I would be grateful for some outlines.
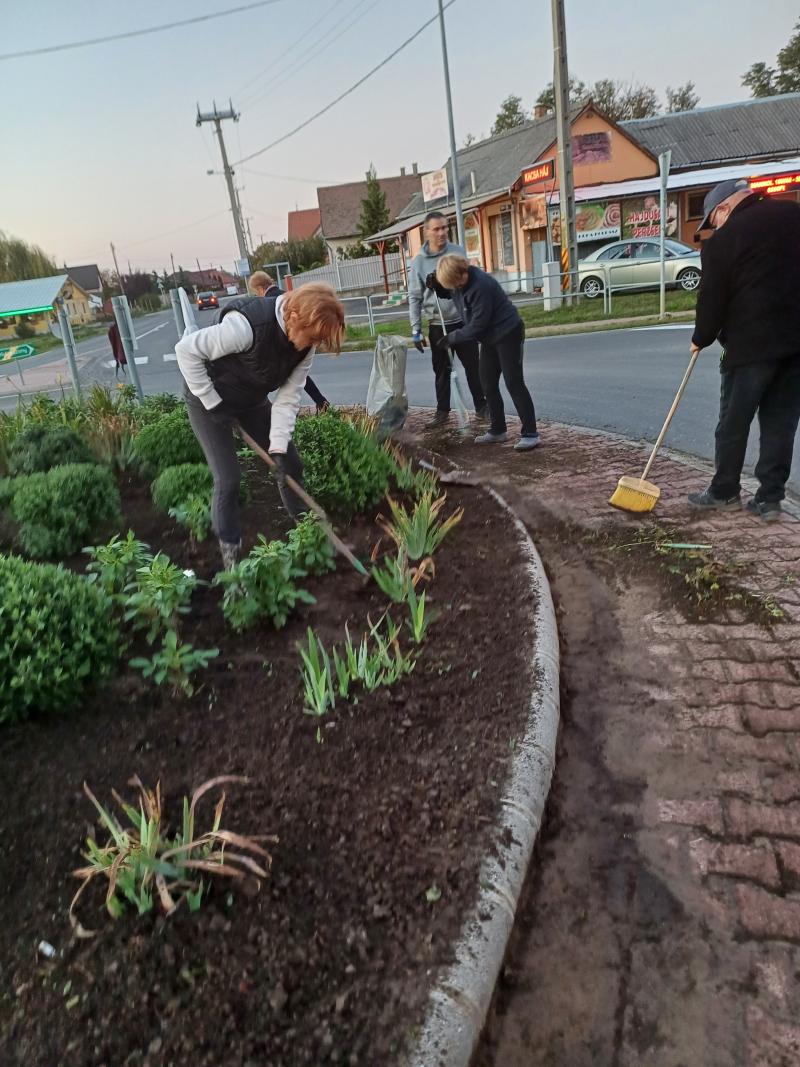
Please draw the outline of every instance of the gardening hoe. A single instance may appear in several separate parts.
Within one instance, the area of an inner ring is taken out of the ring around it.
[[[655,484],[645,481],[681,399],[699,354],[696,350],[692,355],[688,366],[644,470],[641,479],[624,476],[620,479],[617,487],[609,500],[610,505],[624,511],[635,513],[643,513],[651,511],[655,506],[660,496],[660,490]]]
[[[368,578],[368,573],[363,565],[352,552],[335,533],[324,510],[306,491],[297,481],[287,474],[285,480],[287,487],[303,501],[316,516],[323,530],[334,548],[350,562],[360,575]],[[238,431],[245,442],[267,465],[273,472],[277,472],[277,466],[271,456],[239,425]]]
[[[448,356],[450,364],[451,393],[455,390],[455,412],[460,432],[465,435],[468,431],[468,417],[466,405],[461,390],[461,386],[452,351],[448,349]],[[433,291],[443,336],[445,338],[447,331],[438,294],[435,289]]]

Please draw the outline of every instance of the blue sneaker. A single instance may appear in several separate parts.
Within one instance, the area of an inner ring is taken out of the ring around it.
[[[532,435],[522,435],[513,447],[515,451],[521,452],[531,450],[539,446],[541,442],[540,435],[537,433]]]

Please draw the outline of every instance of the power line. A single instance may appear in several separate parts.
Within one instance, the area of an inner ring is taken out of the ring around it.
[[[260,176],[275,180],[291,182],[298,182],[316,185],[330,185],[345,184],[344,180],[332,179],[321,179],[305,177],[282,175],[255,170],[249,167],[243,167],[242,170],[246,173]]]
[[[315,41],[311,43],[311,52],[305,52],[300,63],[296,65],[293,58],[272,74],[265,84],[258,89],[256,94],[245,103],[248,108],[268,97],[280,86],[291,80],[303,69],[347,32],[380,1],[375,0],[363,11],[358,11],[368,0],[358,0],[355,4],[344,14],[332,28],[341,27],[338,32],[331,35],[330,30],[324,33]]]
[[[281,2],[281,0],[254,0],[254,2],[223,10],[155,26],[94,38],[64,43],[55,45],[0,54],[0,61],[64,51],[147,35],[216,19]]]
[[[160,233],[152,237],[147,238],[128,243],[122,243],[121,245],[125,250],[142,245],[196,226],[230,212],[228,207],[205,217]]]
[[[240,165],[260,155],[290,138],[327,112],[362,85],[373,75],[393,59],[439,18],[438,13],[425,22],[407,39],[359,80],[324,107],[292,130],[255,152],[236,161],[234,165]],[[443,7],[445,11],[457,0],[449,0]]]

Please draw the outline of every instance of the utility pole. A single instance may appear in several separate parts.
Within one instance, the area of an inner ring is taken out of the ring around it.
[[[174,255],[170,252],[170,256],[172,268],[172,282],[173,286],[177,285],[176,276],[176,271],[174,261]]]
[[[196,125],[200,126],[207,122],[213,122],[218,140],[222,158],[224,174],[227,186],[236,235],[240,258],[247,261],[248,255],[242,224],[238,199],[233,180],[234,171],[229,164],[221,125],[222,120],[230,119],[235,122],[239,120],[239,114],[235,112],[229,100],[229,108],[223,111],[218,110],[214,101],[212,112],[201,113],[198,105],[196,121]]]
[[[572,151],[570,125],[570,104],[564,0],[551,0],[554,46],[554,82],[560,190],[562,289],[571,294],[576,291],[576,275],[570,272],[577,271],[577,239]]]
[[[115,249],[113,242],[111,242],[110,245],[111,250],[119,285],[123,295],[126,295],[123,282],[122,277],[119,271]]]
[[[451,169],[454,193],[454,203],[456,214],[458,242],[463,248],[465,243],[464,223],[461,203],[460,184],[454,127],[447,47],[444,17],[443,0],[438,0],[439,17],[441,37],[443,66],[448,117],[451,160]]]

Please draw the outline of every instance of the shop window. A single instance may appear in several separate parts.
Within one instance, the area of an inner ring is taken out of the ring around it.
[[[706,194],[703,192],[698,193],[687,193],[687,219],[702,219],[704,215],[703,208],[704,199]]]

